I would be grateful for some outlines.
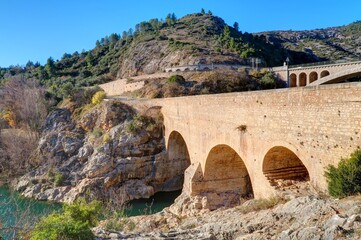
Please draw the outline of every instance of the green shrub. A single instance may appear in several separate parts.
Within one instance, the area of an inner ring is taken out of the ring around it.
[[[63,176],[60,172],[56,172],[54,176],[54,185],[56,186],[60,186],[63,182]]]
[[[357,150],[351,154],[350,158],[346,159],[342,158],[337,167],[330,164],[325,172],[325,176],[327,180],[328,184],[328,190],[330,195],[336,197],[343,197],[353,195],[361,192],[361,150]]]
[[[130,122],[126,125],[126,131],[129,133],[133,134],[137,133],[139,129],[136,122],[134,120]]]
[[[96,226],[98,219],[98,215],[100,211],[100,206],[99,202],[94,201],[90,203],[86,203],[85,200],[77,200],[74,204],[70,205],[64,205],[63,209],[63,213],[57,213],[51,214],[41,219],[41,221],[36,225],[34,229],[31,233],[31,240],[41,240],[46,239],[50,240],[65,239],[80,239],[89,240],[94,238],[91,228]]]
[[[91,134],[96,138],[98,138],[102,136],[103,134],[103,130],[100,128],[94,128]]]
[[[109,133],[105,133],[103,136],[103,144],[106,144],[110,142],[111,141],[111,137],[110,137]]]
[[[261,78],[260,83],[262,89],[273,89],[277,87],[277,81],[276,77],[273,73],[269,72],[270,73],[263,74],[265,75]]]
[[[167,81],[169,83],[177,83],[181,84],[185,83],[185,78],[184,80],[183,76],[179,75],[173,75],[169,77]]]
[[[145,117],[140,115],[135,115],[134,117],[133,115],[133,120],[126,125],[126,131],[132,134],[134,134],[138,133],[141,129],[145,121]]]
[[[105,92],[103,91],[99,91],[95,93],[92,98],[92,104],[97,105],[101,103],[106,96]]]
[[[135,134],[139,133],[141,129],[144,129],[148,131],[153,131],[157,127],[156,124],[155,120],[149,117],[141,115],[138,114],[138,115],[133,116],[133,120],[126,125],[126,130],[128,133]]]

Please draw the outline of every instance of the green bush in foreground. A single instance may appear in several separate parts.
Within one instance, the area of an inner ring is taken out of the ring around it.
[[[58,239],[66,240],[81,239],[83,240],[94,239],[93,233],[91,231],[91,227],[96,226],[98,219],[98,215],[100,211],[100,203],[95,201],[86,204],[85,200],[77,200],[74,204],[68,205],[64,205],[64,209],[63,213],[57,213],[51,214],[41,219],[41,221],[36,225],[34,229],[31,233],[31,240],[41,240],[45,239],[50,240],[60,240]]]
[[[341,159],[337,167],[330,165],[327,168],[325,175],[327,179],[328,185],[328,190],[331,196],[338,197],[344,197],[356,194],[361,192],[361,150],[357,150],[351,154],[350,158],[346,159]]]

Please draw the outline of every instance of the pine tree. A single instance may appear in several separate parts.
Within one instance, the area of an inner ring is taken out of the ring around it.
[[[99,40],[97,40],[95,44],[97,49],[98,48],[101,46],[101,45]]]
[[[85,60],[87,64],[88,67],[90,68],[94,65],[95,61],[94,57],[91,51],[89,51],[85,58]]]
[[[234,22],[233,26],[236,31],[239,31],[239,26],[238,22]]]
[[[48,77],[52,77],[55,76],[55,68],[54,61],[52,57],[49,57],[47,60],[47,64],[45,66],[45,70],[48,76]]]

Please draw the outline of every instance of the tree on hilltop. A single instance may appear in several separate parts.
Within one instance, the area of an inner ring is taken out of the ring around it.
[[[47,60],[47,64],[45,66],[45,70],[47,74],[49,77],[53,77],[55,74],[55,66],[54,61],[52,57],[49,57]]]
[[[109,36],[110,46],[113,47],[114,47],[117,42],[119,41],[120,37],[118,34],[114,33],[113,33]]]
[[[239,31],[239,26],[238,22],[234,22],[233,27],[235,30]]]
[[[167,25],[170,26],[174,26],[175,23],[177,19],[175,14],[173,12],[172,14],[170,13],[166,16],[166,20],[165,20]]]

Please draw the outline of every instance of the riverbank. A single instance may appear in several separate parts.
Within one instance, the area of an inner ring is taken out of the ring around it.
[[[61,211],[62,205],[54,202],[38,201],[23,197],[19,193],[12,191],[8,186],[2,186],[0,189],[0,235],[5,239],[12,239],[11,236],[20,229],[25,232],[29,230],[39,221],[41,217],[46,215],[55,211]],[[182,192],[180,191],[175,191],[173,192],[160,192],[148,199],[139,199],[131,201],[126,205],[125,212],[126,216],[136,216],[155,213],[162,211],[164,208],[168,207],[173,203],[175,198]]]
[[[163,211],[156,214],[129,218],[129,221],[134,223],[135,227],[132,231],[122,232],[107,232],[100,227],[93,229],[99,239],[165,239],[236,239],[279,239],[283,240],[296,239],[361,239],[361,196],[347,198],[340,200],[313,195],[308,196],[298,197],[270,208],[262,210],[256,210],[260,205],[265,204],[264,200],[250,200],[237,207],[226,209],[219,209],[214,211],[201,213],[190,216],[180,217],[171,212],[171,208],[167,208]]]

